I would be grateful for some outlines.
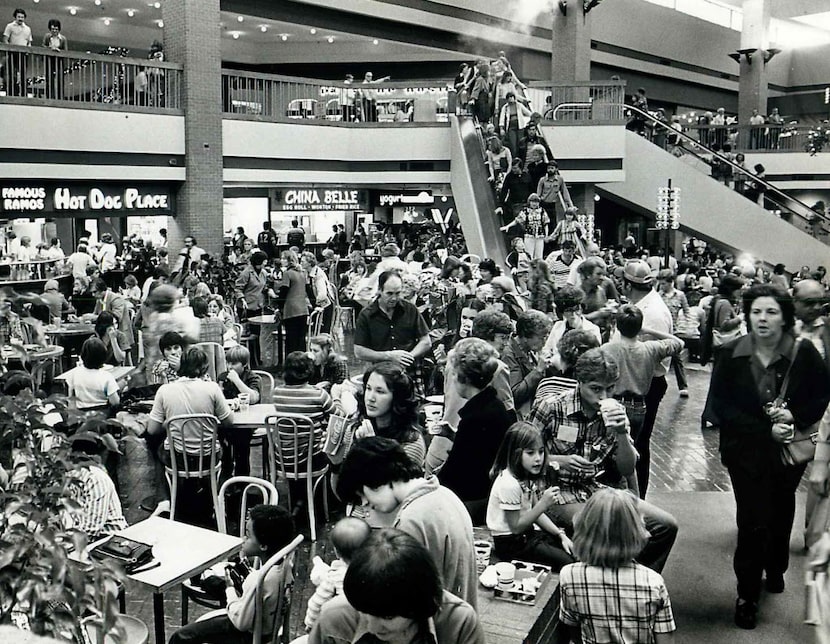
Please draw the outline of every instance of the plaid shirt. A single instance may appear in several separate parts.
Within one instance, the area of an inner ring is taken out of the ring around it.
[[[616,569],[597,567],[580,562],[567,565],[560,572],[561,621],[565,624],[579,627],[583,644],[614,642],[622,644],[652,644],[655,640],[654,633],[669,633],[676,630],[668,592],[660,574],[640,564],[632,563]]]
[[[585,414],[578,388],[543,399],[537,399],[527,420],[541,429],[550,456],[577,454],[595,462],[598,470],[605,472],[597,477],[585,477],[560,471],[558,480],[561,491],[561,504],[586,502],[597,489],[603,486],[625,487],[625,483],[615,464],[616,441],[615,432],[607,430],[599,413],[590,418]]]

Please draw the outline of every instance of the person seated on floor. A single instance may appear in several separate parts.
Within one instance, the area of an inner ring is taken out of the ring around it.
[[[339,498],[347,502],[364,504],[370,510],[369,523],[374,526],[390,526],[402,529],[423,543],[438,565],[446,588],[475,607],[477,603],[477,580],[473,542],[473,526],[468,512],[460,499],[433,476],[425,477],[422,466],[414,462],[398,441],[378,436],[371,436],[356,441],[344,460],[336,490]]]
[[[116,366],[124,364],[129,350],[128,341],[124,333],[120,331],[116,328],[116,321],[114,317],[111,313],[104,311],[99,314],[95,322],[95,333],[93,337],[99,338],[107,350],[107,355],[105,360],[105,364]]]
[[[318,619],[321,608],[331,599],[343,593],[343,582],[348,566],[354,555],[370,536],[372,530],[365,521],[352,517],[345,517],[336,523],[330,531],[329,538],[336,558],[331,565],[326,565],[318,555],[313,558],[313,567],[310,573],[310,579],[316,587],[316,591],[309,600],[304,621],[306,630],[310,631]]]
[[[257,617],[257,604],[256,589],[260,574],[254,569],[245,578],[239,591],[236,587],[233,572],[226,572],[226,589],[227,609],[212,617],[189,624],[175,631],[170,638],[169,644],[251,644],[251,639]],[[273,505],[258,505],[251,509],[246,525],[246,537],[242,547],[242,556],[251,562],[256,557],[265,562],[290,543],[296,534],[293,521],[286,509]],[[293,566],[285,562],[271,568],[267,573],[263,584],[262,609],[262,633],[270,635],[274,629],[275,615],[283,600],[280,590],[285,587],[281,580],[293,581]]]
[[[558,463],[558,483],[561,491],[547,513],[559,526],[572,529],[574,517],[597,490],[604,486],[637,490],[635,467],[637,456],[630,433],[630,422],[623,405],[617,404],[605,413],[600,413],[600,401],[611,398],[619,377],[619,369],[615,361],[599,348],[592,348],[577,360],[575,371],[577,388],[541,400],[532,409],[529,420],[541,430],[549,455],[549,464]],[[673,515],[643,500],[637,506],[651,536],[637,558],[639,562],[658,572],[662,571],[676,539],[678,527]]]
[[[668,592],[662,575],[636,562],[635,558],[650,539],[637,508],[638,499],[627,491],[606,488],[599,491],[590,498],[575,522],[574,551],[581,561],[565,566],[560,572],[561,620],[572,642],[593,641],[594,634],[603,633],[608,641],[632,641],[662,644],[674,641],[675,624]]]
[[[491,469],[492,486],[486,508],[486,522],[493,538],[496,554],[502,562],[516,559],[548,565],[557,571],[567,564],[573,562],[572,545],[564,530],[553,522],[546,513],[558,496],[560,488],[549,485],[547,474],[547,452],[540,430],[529,423],[520,421],[511,426],[500,447]]]
[[[344,579],[344,594],[326,603],[308,638],[308,644],[325,644],[335,642],[384,642],[452,644],[484,644],[485,637],[474,607],[442,587],[442,578],[430,552],[409,534],[393,529],[385,529],[372,534],[350,563]]]
[[[242,394],[248,395],[250,404],[258,404],[260,400],[261,377],[250,369],[250,354],[247,348],[240,346],[229,348],[225,356],[229,370],[220,374],[217,379],[222,389],[224,397],[229,400],[236,399]],[[250,444],[254,429],[236,428],[224,429],[220,431],[220,437],[226,457],[223,461],[223,477],[236,476],[248,476],[250,472]]]
[[[113,534],[128,527],[114,482],[108,474],[102,461],[107,450],[101,436],[96,433],[88,431],[78,431],[69,440],[71,447],[71,460],[76,466],[70,473],[73,484],[69,486],[70,498],[76,502],[78,507],[70,513],[73,528],[87,535],[89,542]]]
[[[332,385],[340,384],[349,379],[349,373],[348,360],[345,356],[333,351],[333,337],[327,333],[322,333],[309,339],[309,352],[314,362],[314,370],[309,383],[330,392]]]
[[[179,333],[172,331],[167,331],[159,338],[159,347],[162,357],[153,366],[151,372],[156,383],[163,384],[174,382],[179,379],[179,369],[185,343],[184,339]]]
[[[497,354],[490,344],[480,338],[467,338],[460,341],[449,354],[447,365],[447,377],[457,394],[466,403],[459,411],[460,420],[455,433],[443,424],[442,434],[454,442],[438,477],[442,484],[455,492],[465,504],[475,525],[483,524],[490,487],[489,473],[508,428],[515,420],[515,414],[507,411],[491,384],[493,376],[498,368]]]
[[[156,393],[147,427],[148,443],[158,444],[166,434],[165,421],[175,416],[199,414],[210,414],[218,420],[219,431],[233,426],[233,414],[217,383],[203,378],[208,370],[208,357],[197,348],[190,347],[182,356],[179,371],[179,379],[161,386]],[[213,527],[209,479],[190,479],[191,485],[179,484],[180,491],[176,516],[177,520]],[[209,453],[210,449],[215,449],[219,460],[220,449],[217,443],[212,445],[208,442],[217,438],[214,433],[214,426],[199,419],[184,426],[183,445],[174,444],[179,467],[183,467],[185,457],[190,468],[198,468],[200,464],[199,452]],[[159,458],[165,466],[170,467],[171,463],[167,438],[159,449]],[[221,458],[231,458],[223,454]]]
[[[94,336],[84,342],[80,352],[81,364],[67,374],[66,378],[69,397],[73,398],[78,409],[86,411],[103,411],[109,415],[120,403],[119,387],[111,372],[102,368],[107,357],[107,349],[103,342]]]

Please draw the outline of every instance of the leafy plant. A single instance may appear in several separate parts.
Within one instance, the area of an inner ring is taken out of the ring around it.
[[[79,414],[69,409],[65,398],[53,397],[41,402],[28,393],[22,393],[16,397],[0,396],[0,463],[10,470],[10,480],[0,500],[0,623],[13,623],[20,627],[29,627],[34,633],[82,643],[81,621],[95,623],[102,639],[104,632],[121,639],[116,627],[118,583],[124,575],[111,564],[72,560],[70,554],[85,552],[86,536],[70,528],[66,516],[79,507],[72,497],[72,487],[79,484],[73,473],[77,466],[70,457],[70,449],[60,430],[70,430],[83,419]]]

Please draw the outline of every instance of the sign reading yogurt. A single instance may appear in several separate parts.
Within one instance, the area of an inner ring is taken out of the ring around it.
[[[279,211],[339,211],[364,210],[368,203],[368,195],[366,190],[358,190],[339,188],[292,188],[288,189],[279,189],[272,191],[272,210]]]
[[[45,183],[43,184],[0,185],[0,212],[16,216],[24,216],[28,213],[58,215],[62,213],[69,215],[85,212],[98,212],[117,215],[141,214],[143,215],[174,214],[174,196],[170,187],[159,185],[146,185],[104,184],[98,185]]]

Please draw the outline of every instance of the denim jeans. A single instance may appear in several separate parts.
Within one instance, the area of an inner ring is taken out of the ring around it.
[[[650,536],[649,540],[636,559],[640,563],[658,572],[662,571],[676,539],[678,528],[675,518],[669,513],[647,502],[640,500],[637,505]],[[571,503],[552,506],[546,513],[558,527],[565,529],[570,535],[573,531],[573,518],[584,507],[584,503]]]

